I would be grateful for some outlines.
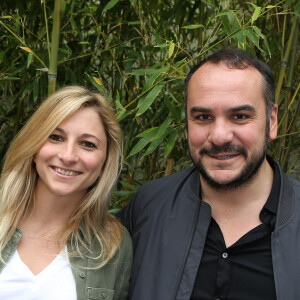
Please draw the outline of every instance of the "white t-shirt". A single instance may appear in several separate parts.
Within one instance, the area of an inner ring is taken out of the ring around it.
[[[0,274],[0,300],[46,300],[77,300],[76,285],[67,254],[60,254],[43,270],[35,276],[21,259],[17,250],[15,252]]]

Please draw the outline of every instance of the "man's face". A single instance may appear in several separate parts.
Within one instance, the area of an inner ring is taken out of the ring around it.
[[[199,68],[191,77],[188,88],[187,113],[187,121],[188,129],[187,136],[191,158],[200,171],[201,176],[210,186],[220,189],[230,189],[241,185],[253,178],[265,158],[268,141],[274,139],[277,134],[277,106],[272,109],[269,128],[266,128],[266,107],[263,95],[263,77],[253,66],[243,70],[235,69],[229,69],[224,62],[216,64],[208,62]]]

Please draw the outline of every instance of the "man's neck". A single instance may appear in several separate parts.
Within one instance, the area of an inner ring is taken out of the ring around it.
[[[216,221],[220,227],[223,233],[225,241],[227,246],[231,245],[247,232],[260,224],[259,214],[268,199],[272,187],[274,175],[273,170],[266,159],[265,159],[258,171],[249,183],[237,188],[228,190],[218,190],[211,187],[205,182],[203,178],[200,178],[201,184],[202,200],[210,204],[212,211],[212,216]]]

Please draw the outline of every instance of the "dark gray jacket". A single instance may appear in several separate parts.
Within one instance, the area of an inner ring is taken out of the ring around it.
[[[206,233],[210,222],[211,214],[210,206],[199,198],[200,180],[199,173],[194,166],[175,174],[147,183],[141,187],[132,200],[124,209],[120,215],[132,236],[135,256],[133,266],[130,293],[130,300],[189,300],[191,295],[202,254],[206,237]],[[300,182],[285,175],[280,167],[281,184],[276,224],[272,237],[272,255],[277,300],[300,300]]]

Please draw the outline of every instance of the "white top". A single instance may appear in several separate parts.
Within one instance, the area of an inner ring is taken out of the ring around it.
[[[43,270],[35,276],[21,259],[17,250],[15,252],[0,274],[0,299],[19,300],[77,300],[76,285],[67,254],[60,254]]]

